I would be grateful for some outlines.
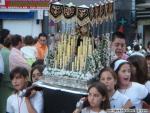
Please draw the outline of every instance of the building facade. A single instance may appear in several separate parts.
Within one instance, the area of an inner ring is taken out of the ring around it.
[[[9,2],[6,0],[5,1],[4,5],[0,4],[0,29],[5,28],[10,30],[11,34],[19,34],[23,36],[30,35],[34,36],[32,37],[37,37],[39,33],[44,32],[48,33],[46,32],[49,31],[45,28],[48,24],[45,23],[45,19],[49,18],[48,17],[47,13],[48,11],[48,5],[49,1],[47,0],[42,1],[38,0],[36,1],[32,0],[26,1],[22,0],[20,1],[14,0],[10,0]]]
[[[148,42],[149,40],[150,42],[150,31],[149,33],[150,29],[150,6],[149,8],[150,4],[150,0],[141,0],[143,1],[137,0],[136,3],[136,13],[137,27],[137,32],[139,33],[142,40],[144,46],[146,47]]]

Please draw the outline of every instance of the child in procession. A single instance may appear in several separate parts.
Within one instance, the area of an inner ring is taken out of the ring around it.
[[[108,91],[110,103],[111,108],[114,109],[114,108],[116,109],[125,108],[123,109],[128,109],[132,107],[132,104],[129,98],[126,96],[122,94],[117,90],[115,89],[116,87],[117,81],[117,77],[115,72],[110,68],[103,68],[100,72],[99,76],[98,77],[100,82],[104,83],[106,86]]]
[[[6,109],[7,113],[43,113],[43,99],[42,95],[38,91],[34,91],[34,90],[29,93],[31,94],[25,95],[24,95],[26,91],[26,90],[28,87],[28,77],[29,75],[27,69],[22,67],[17,67],[13,69],[10,74],[10,78],[13,86],[15,90],[13,94],[8,97],[7,102],[7,107]]]
[[[79,102],[77,102],[76,108],[74,112],[72,113],[107,113],[106,110],[110,108],[109,98],[108,95],[106,86],[102,83],[96,82],[89,86],[88,91],[88,96],[86,97],[81,98]],[[84,104],[85,106],[83,109]]]
[[[117,85],[118,83],[118,91],[123,94],[127,96],[131,101],[133,105],[136,109],[141,109],[142,107],[142,101],[144,101],[149,104],[150,104],[150,96],[147,89],[144,85],[140,84],[139,83],[130,81],[131,75],[131,67],[130,63],[126,60],[120,59],[115,60],[112,64],[112,66],[117,75],[118,80]]]

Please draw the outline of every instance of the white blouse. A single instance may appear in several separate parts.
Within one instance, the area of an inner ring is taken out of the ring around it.
[[[25,101],[25,97],[20,96],[17,94],[12,94],[12,95],[8,97],[7,102],[7,106],[6,111],[9,113],[29,113],[27,109],[27,106]],[[32,97],[30,99],[32,105],[36,111],[36,113],[43,113],[43,93],[41,91],[37,91],[35,95]]]
[[[110,105],[112,109],[116,108],[114,109],[119,108],[123,108],[123,107],[128,101],[129,99],[130,101],[129,97],[126,96],[121,93],[117,90],[116,90],[112,97],[110,97],[109,101],[110,99]]]
[[[129,88],[125,89],[119,89],[120,92],[128,97],[129,97],[129,98],[131,101],[133,105],[134,106],[139,109],[140,108],[142,108],[142,100],[148,95],[148,91],[146,87],[143,85],[136,82],[132,82],[132,84]]]

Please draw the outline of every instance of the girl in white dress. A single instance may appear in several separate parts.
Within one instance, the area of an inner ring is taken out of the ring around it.
[[[107,88],[109,96],[110,104],[111,108],[114,109],[114,108],[117,109],[122,108],[127,109],[132,107],[132,104],[129,98],[126,96],[122,94],[117,90],[115,88],[117,81],[117,77],[115,72],[110,68],[103,68],[100,73],[98,79],[99,77],[99,81],[105,84]]]
[[[150,96],[147,89],[144,85],[140,84],[139,83],[130,81],[131,75],[131,66],[129,62],[125,60],[119,59],[117,59],[117,60],[113,62],[113,68],[117,75],[118,79],[118,88],[119,92],[120,92],[130,98],[133,105],[136,109],[141,109],[142,107],[142,101],[144,101],[149,104],[150,104]]]
[[[106,86],[102,83],[96,82],[89,86],[88,91],[88,96],[86,97],[81,98],[79,102],[77,102],[76,108],[74,112],[72,113],[106,113],[106,111],[109,107],[110,108],[109,98],[108,95]],[[83,108],[83,103],[86,107]]]

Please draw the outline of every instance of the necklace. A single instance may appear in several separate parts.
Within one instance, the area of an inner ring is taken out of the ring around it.
[[[21,109],[21,105],[23,101],[23,99],[22,97],[19,103],[19,96],[17,94],[18,106],[18,112],[21,113],[20,111]]]

